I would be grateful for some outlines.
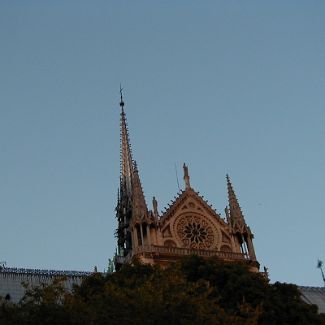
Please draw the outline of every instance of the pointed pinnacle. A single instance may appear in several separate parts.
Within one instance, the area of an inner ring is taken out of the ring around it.
[[[241,223],[245,223],[243,215],[238,201],[232,185],[230,179],[229,175],[228,174],[226,175],[228,192],[229,208],[230,216],[233,222],[236,220],[241,220]]]
[[[123,98],[123,92],[122,94],[123,88],[121,87],[121,83],[120,85],[120,106],[122,109],[123,112],[124,103]]]

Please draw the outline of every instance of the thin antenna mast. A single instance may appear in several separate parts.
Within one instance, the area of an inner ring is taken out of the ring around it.
[[[322,266],[323,266],[323,262],[322,261],[318,259],[317,266],[317,268],[320,268],[322,276],[323,281],[324,283],[324,287],[325,285],[325,278]]]
[[[180,191],[180,188],[179,183],[177,170],[176,163],[175,164],[175,169],[176,179],[177,181],[178,191]]]

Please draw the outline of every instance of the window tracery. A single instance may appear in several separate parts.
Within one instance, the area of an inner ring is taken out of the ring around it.
[[[176,232],[182,243],[186,247],[197,249],[206,249],[213,248],[215,242],[215,238],[212,226],[208,221],[197,215],[188,215],[180,217],[176,225]]]

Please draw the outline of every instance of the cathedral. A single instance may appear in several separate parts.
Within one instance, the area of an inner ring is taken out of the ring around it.
[[[259,271],[259,264],[256,258],[253,242],[253,235],[245,220],[229,177],[226,177],[229,203],[225,210],[225,218],[218,214],[191,186],[188,166],[184,164],[184,187],[166,211],[160,215],[157,208],[157,199],[153,197],[151,210],[147,206],[141,183],[137,165],[132,155],[123,98],[121,93],[120,106],[121,110],[120,123],[120,147],[121,153],[120,160],[120,184],[116,209],[116,215],[118,222],[118,227],[116,232],[118,249],[114,264],[117,270],[121,268],[124,263],[131,263],[136,259],[144,263],[158,264],[163,267],[187,255],[195,254],[205,258],[212,257],[227,261],[245,263],[253,271]]]
[[[120,109],[120,144],[121,148],[120,184],[116,209],[116,214],[118,227],[116,232],[117,242],[117,253],[115,257],[115,267],[117,271],[125,264],[130,264],[137,260],[143,263],[160,265],[164,267],[178,260],[184,256],[193,254],[206,258],[212,257],[229,262],[246,264],[252,272],[259,272],[259,264],[256,258],[253,242],[254,237],[245,220],[236,196],[229,175],[226,176],[226,182],[229,202],[226,208],[224,218],[219,214],[191,186],[188,166],[184,164],[183,168],[184,190],[180,191],[166,211],[160,214],[158,212],[158,204],[156,198],[152,197],[152,206],[150,210],[145,200],[137,165],[132,155],[123,99],[121,92]],[[64,286],[70,291],[75,284],[80,285],[84,278],[90,276],[92,272],[67,271],[13,268],[0,264],[0,298],[17,304],[27,291],[24,282],[30,288],[51,284],[58,277],[65,277]],[[309,304],[317,304],[320,313],[325,313],[325,289],[317,287],[298,287],[302,295],[302,299]]]

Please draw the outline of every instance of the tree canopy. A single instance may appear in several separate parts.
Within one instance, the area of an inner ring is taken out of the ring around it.
[[[0,306],[0,324],[114,324],[273,324],[325,324],[324,315],[318,315],[316,306],[308,305],[301,300],[299,291],[295,285],[280,283],[269,284],[268,280],[259,273],[253,273],[249,271],[246,265],[222,262],[215,259],[205,260],[197,256],[190,256],[164,269],[157,266],[144,265],[139,263],[132,265],[125,265],[120,271],[105,275],[95,273],[84,280],[80,286],[75,286],[71,292],[64,289],[64,279],[56,279],[53,284],[28,290],[19,304],[13,304],[3,299]]]

